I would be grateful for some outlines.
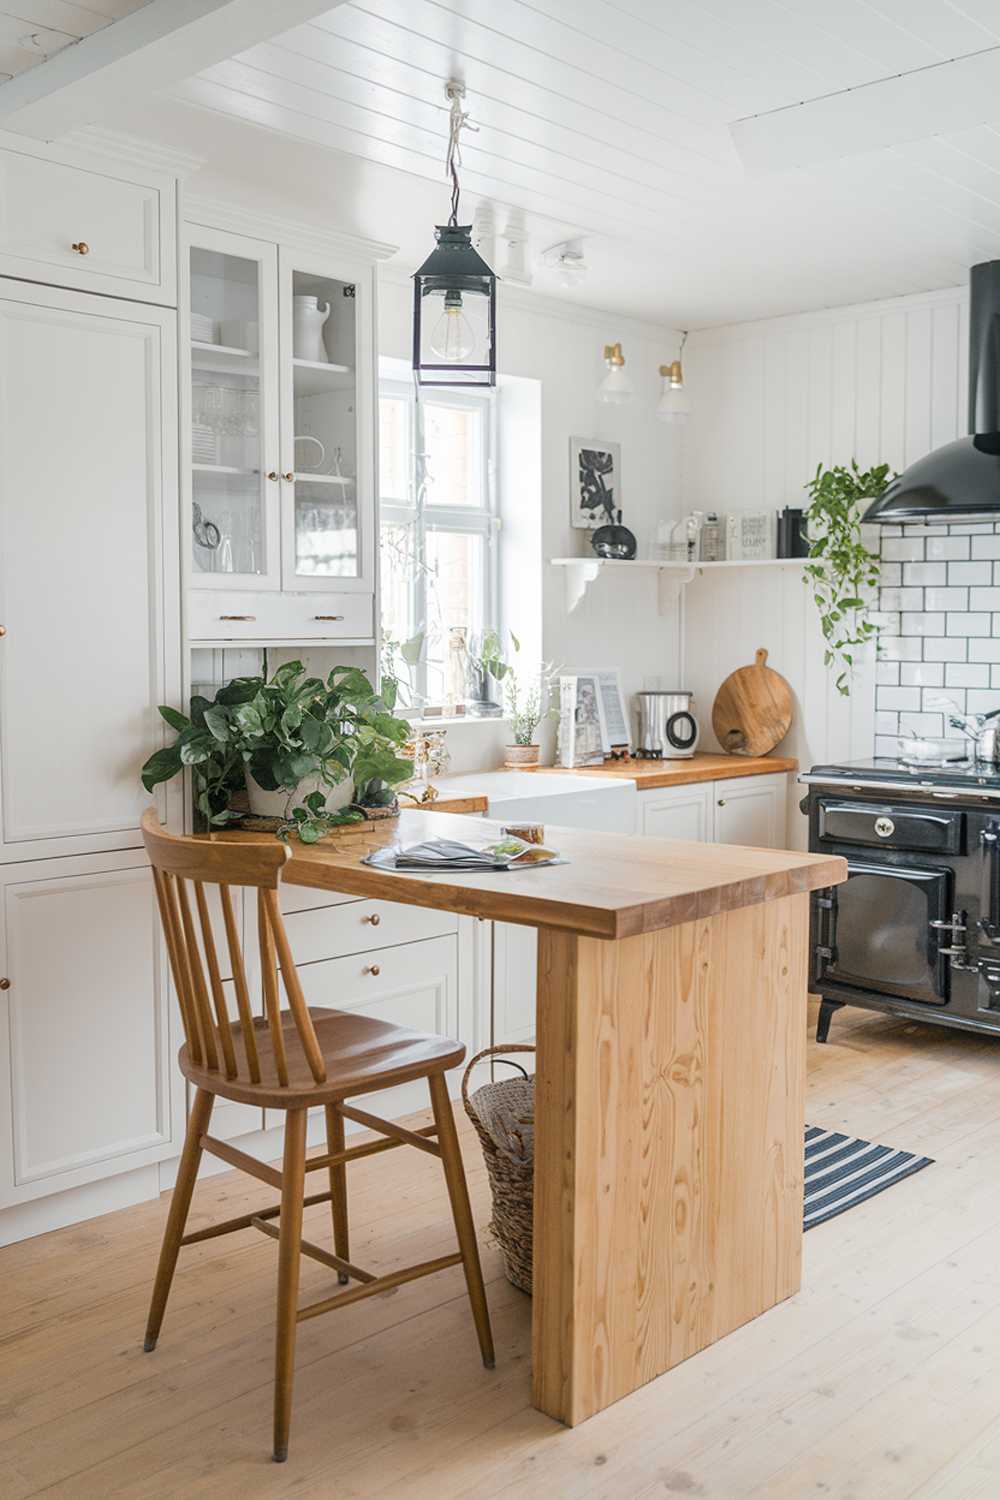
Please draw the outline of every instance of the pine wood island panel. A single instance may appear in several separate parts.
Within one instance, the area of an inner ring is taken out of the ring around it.
[[[281,877],[289,882],[527,924],[539,928],[537,1015],[533,1341],[533,1403],[569,1426],[584,1420],[796,1292],[800,1281],[809,891],[845,880],[846,861],[833,857],[558,829],[546,833],[570,861],[564,865],[507,874],[442,873],[430,876],[379,872],[358,862],[365,851],[396,837],[406,842],[438,834],[479,836],[500,826],[481,819],[412,811],[395,824],[344,834],[315,846],[292,845]]]

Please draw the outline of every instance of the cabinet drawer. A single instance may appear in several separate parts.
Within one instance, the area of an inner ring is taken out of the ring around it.
[[[157,179],[131,174],[125,166],[104,173],[14,151],[0,151],[0,273],[79,289],[168,304],[176,303],[174,235],[174,184],[170,178]]]
[[[458,919],[455,914],[398,903],[375,900],[354,900],[338,906],[298,911],[286,917],[286,927],[296,964],[313,964],[319,961],[457,934]],[[310,1003],[321,1003],[310,996]],[[303,982],[308,984],[308,973]]]
[[[189,634],[193,643],[222,640],[303,643],[331,640],[367,642],[373,640],[373,602],[370,594],[338,594],[240,593],[228,591],[206,591],[196,587],[189,592]]]

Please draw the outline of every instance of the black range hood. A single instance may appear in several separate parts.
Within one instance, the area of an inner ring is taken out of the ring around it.
[[[974,266],[970,273],[969,426],[970,435],[936,449],[907,468],[867,510],[862,520],[871,524],[917,520],[946,523],[970,515],[1000,515],[1000,260]]]

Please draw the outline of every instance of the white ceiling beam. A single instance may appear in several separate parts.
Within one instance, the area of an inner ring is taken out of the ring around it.
[[[147,5],[67,48],[45,62],[0,85],[0,127],[50,142],[78,127],[106,120],[118,108],[131,105],[281,32],[339,7],[334,0],[223,0],[151,0]]]
[[[1000,46],[737,121],[729,126],[735,147],[748,172],[761,173],[801,168],[986,124],[1000,119]]]

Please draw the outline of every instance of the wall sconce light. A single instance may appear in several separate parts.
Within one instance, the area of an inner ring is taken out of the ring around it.
[[[573,288],[584,284],[588,270],[582,246],[579,241],[567,241],[550,247],[542,254],[542,264],[555,271],[559,284],[566,288]]]
[[[685,388],[681,358],[668,365],[659,365],[659,373],[662,383],[661,395],[657,407],[657,417],[663,421],[677,423],[686,421],[691,411],[690,399]],[[681,354],[688,334],[684,331],[679,351]]]
[[[613,344],[604,346],[603,356],[606,367],[606,373],[597,390],[597,399],[604,404],[623,404],[633,399],[634,393],[632,384],[625,372],[625,360],[620,341]]]

